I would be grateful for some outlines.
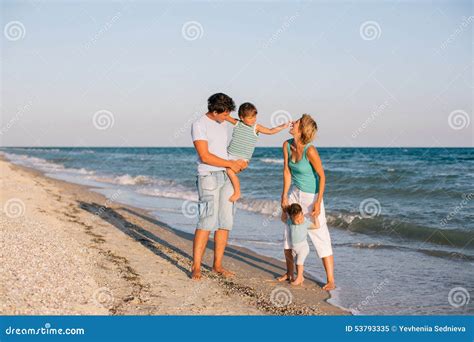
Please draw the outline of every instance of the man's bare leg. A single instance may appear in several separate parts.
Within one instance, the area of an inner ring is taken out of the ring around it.
[[[228,239],[229,231],[224,229],[217,229],[214,235],[214,241],[215,245],[214,252],[214,256],[213,271],[225,277],[231,277],[235,275],[235,273],[225,269],[222,265],[223,258]]]
[[[326,272],[327,278],[327,282],[323,287],[323,289],[328,291],[336,288],[335,284],[334,273],[334,256],[332,255],[327,257],[322,258],[322,261]]]
[[[283,275],[276,279],[280,282],[287,280],[291,281],[290,282],[294,281],[294,261],[292,251],[292,249],[285,249],[284,252],[286,263],[287,268],[287,272]]]
[[[234,171],[230,169],[226,169],[228,177],[232,184],[234,191],[234,193],[232,195],[229,199],[230,202],[234,202],[238,200],[239,199],[241,195],[240,186],[240,182],[238,177]]]
[[[200,229],[196,229],[194,237],[193,248],[193,254],[192,275],[192,279],[197,280],[201,280],[201,268],[202,258],[204,254],[209,237],[210,231]]]

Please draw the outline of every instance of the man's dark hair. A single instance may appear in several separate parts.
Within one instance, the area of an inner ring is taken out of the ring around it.
[[[292,218],[293,218],[300,213],[302,213],[302,207],[297,203],[292,203],[294,204],[289,205],[286,210],[291,219]]]
[[[227,111],[231,112],[235,110],[235,104],[232,98],[225,94],[221,93],[217,93],[209,97],[208,102],[208,108],[209,112],[216,112],[219,114],[224,112]]]
[[[253,116],[257,114],[257,110],[255,106],[251,103],[247,102],[240,105],[238,113],[239,117],[242,118]]]

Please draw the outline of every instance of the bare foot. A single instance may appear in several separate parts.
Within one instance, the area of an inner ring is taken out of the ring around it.
[[[212,271],[226,278],[232,277],[235,276],[235,272],[230,271],[223,268],[217,268],[213,267]]]
[[[277,278],[277,281],[280,282],[287,281],[287,280],[291,281],[295,280],[294,279],[288,276],[289,275],[285,273],[285,274]]]
[[[232,196],[229,199],[230,202],[236,202],[239,198],[240,200],[241,194],[240,192],[234,192]]]
[[[324,285],[322,289],[327,291],[334,290],[336,287],[334,282],[332,281],[333,282],[329,282],[325,285]]]
[[[291,282],[291,285],[295,286],[302,285],[305,279],[303,277],[299,278],[301,277],[297,277],[294,281]]]
[[[192,273],[191,278],[194,280],[201,280],[201,276],[202,277],[200,268],[192,268]]]

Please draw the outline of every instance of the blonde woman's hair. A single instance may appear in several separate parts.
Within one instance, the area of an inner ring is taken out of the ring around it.
[[[313,141],[315,137],[317,129],[318,129],[317,124],[311,116],[307,114],[303,114],[301,118],[299,123],[300,127],[300,139],[301,143],[305,145]]]

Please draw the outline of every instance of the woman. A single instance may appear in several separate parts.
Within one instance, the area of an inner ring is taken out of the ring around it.
[[[293,123],[290,133],[294,137],[283,144],[284,164],[284,181],[281,202],[282,209],[286,208],[293,203],[299,203],[303,209],[303,213],[310,216],[312,220],[319,220],[319,228],[311,230],[308,233],[318,255],[322,260],[327,276],[327,282],[324,286],[323,290],[331,290],[335,289],[334,270],[334,261],[329,233],[326,220],[323,197],[325,186],[325,174],[317,149],[311,143],[315,137],[317,129],[317,124],[310,115],[304,114],[301,118]],[[294,264],[290,240],[289,227],[285,225],[284,238],[284,250],[287,267],[287,273],[280,277],[278,281],[293,280],[294,274]]]

